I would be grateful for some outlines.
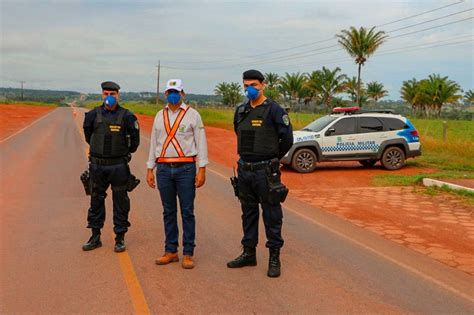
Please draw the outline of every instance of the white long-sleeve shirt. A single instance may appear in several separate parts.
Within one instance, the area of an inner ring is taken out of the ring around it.
[[[182,120],[176,133],[175,137],[182,149],[185,156],[197,156],[198,166],[205,167],[208,163],[208,155],[207,142],[203,123],[200,115],[194,108],[189,108]],[[151,169],[156,166],[156,158],[160,157],[164,143],[167,137],[163,116],[163,110],[160,110],[155,117],[151,135],[150,144],[149,157],[147,163],[147,168]],[[165,157],[178,157],[178,154],[171,141],[165,152]],[[180,111],[179,109],[174,112],[170,109],[168,109],[170,127],[171,129]],[[181,108],[185,108],[186,104],[182,103]]]

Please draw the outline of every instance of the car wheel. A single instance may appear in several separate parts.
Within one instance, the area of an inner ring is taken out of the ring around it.
[[[315,153],[310,149],[300,149],[294,153],[292,160],[292,168],[298,172],[303,173],[308,173],[314,171],[317,161],[317,157]]]
[[[376,164],[377,160],[374,160],[371,159],[367,160],[360,160],[359,163],[365,167],[372,167]]]
[[[402,149],[401,149],[397,147],[388,147],[384,152],[382,156],[381,162],[384,167],[388,170],[397,170],[403,167],[405,163],[405,155]]]

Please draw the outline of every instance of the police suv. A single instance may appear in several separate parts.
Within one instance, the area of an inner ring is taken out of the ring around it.
[[[371,167],[379,160],[383,167],[389,170],[398,170],[404,166],[406,158],[415,157],[421,155],[421,150],[418,132],[413,125],[406,117],[396,114],[391,110],[363,110],[358,107],[336,107],[330,115],[323,116],[311,123],[301,130],[294,131],[294,144],[287,154],[282,158],[281,162],[302,173],[312,172],[318,162],[333,161],[359,161],[363,166]]]

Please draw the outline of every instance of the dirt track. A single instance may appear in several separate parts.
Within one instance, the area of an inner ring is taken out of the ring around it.
[[[249,312],[272,313],[279,312],[302,313],[402,313],[411,312],[434,313],[468,313],[474,311],[474,295],[471,276],[446,266],[339,218],[292,197],[285,204],[285,229],[286,245],[282,253],[283,273],[280,279],[269,279],[265,276],[267,253],[261,245],[258,251],[259,266],[240,270],[227,270],[224,263],[239,253],[240,225],[240,210],[228,183],[229,167],[213,161],[209,167],[206,186],[198,191],[197,208],[198,232],[196,255],[197,268],[186,272],[178,264],[161,268],[153,264],[153,259],[161,253],[163,241],[159,196],[142,184],[132,195],[131,229],[127,236],[128,251],[124,254],[113,254],[109,202],[107,226],[104,230],[104,247],[88,253],[81,252],[80,247],[89,235],[84,225],[88,199],[83,195],[78,176],[86,165],[85,145],[78,128],[82,121],[82,112],[74,118],[70,109],[60,107],[50,115],[2,144],[1,193],[2,206],[1,253],[1,313],[37,312],[128,313],[145,309],[153,313],[176,312]],[[143,180],[148,149],[148,136],[144,132],[141,147],[131,163],[133,171]],[[210,144],[213,137],[209,127]]]
[[[38,118],[47,113],[56,108],[54,107],[40,106],[35,106],[12,104],[0,104],[0,141],[15,133],[17,131],[23,128]]]

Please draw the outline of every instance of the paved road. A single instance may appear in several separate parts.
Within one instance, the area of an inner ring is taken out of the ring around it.
[[[286,204],[284,223],[285,248],[282,252],[282,276],[277,279],[266,278],[267,252],[264,247],[263,225],[261,225],[261,243],[258,250],[259,266],[235,270],[226,269],[225,263],[240,252],[240,209],[228,183],[230,170],[218,164],[210,164],[205,187],[199,189],[196,205],[197,228],[196,269],[184,271],[179,264],[156,266],[153,260],[162,253],[163,233],[159,195],[142,183],[132,194],[131,229],[126,238],[129,251],[121,254],[114,253],[110,209],[101,248],[90,252],[82,252],[81,245],[90,235],[85,227],[88,198],[84,195],[78,177],[86,166],[86,146],[78,126],[82,120],[82,111],[74,118],[70,109],[60,107],[51,114],[12,138],[0,143],[1,157],[1,256],[0,261],[1,281],[0,312],[4,314],[29,312],[42,313],[163,313],[167,312],[240,313],[414,313],[474,313],[473,277],[443,265],[328,214],[292,199]],[[141,178],[145,178],[145,161],[148,150],[148,135],[143,135],[141,147],[132,162],[132,171]]]

